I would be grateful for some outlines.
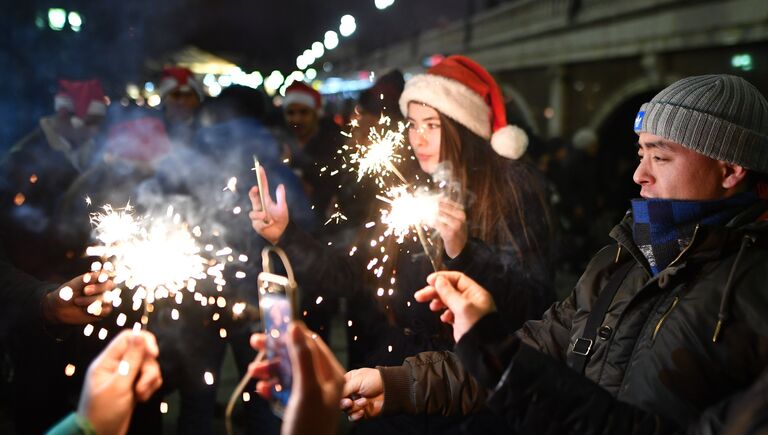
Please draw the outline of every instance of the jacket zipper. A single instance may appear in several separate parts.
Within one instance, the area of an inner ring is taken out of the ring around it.
[[[675,264],[691,247],[694,243],[695,238],[700,227],[700,224],[697,224],[694,229],[694,230],[693,234],[689,243],[680,253],[667,267],[669,267]]]
[[[677,305],[679,301],[679,297],[675,296],[671,305],[662,316],[658,322],[656,326],[652,335],[652,341],[654,341],[662,325]]]

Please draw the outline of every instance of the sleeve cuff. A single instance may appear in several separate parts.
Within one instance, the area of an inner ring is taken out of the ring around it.
[[[405,366],[386,367],[380,366],[375,368],[381,373],[384,392],[384,401],[381,413],[382,416],[392,415],[402,413],[414,414],[415,412],[413,384],[409,369]]]
[[[87,419],[73,412],[66,417],[45,433],[48,435],[96,435],[96,431]]]
[[[508,335],[498,312],[492,312],[480,319],[459,341],[456,345],[456,352],[465,368],[484,386],[490,389],[496,385],[519,345],[519,341],[512,335]]]
[[[475,251],[474,246],[476,242],[473,238],[469,238],[463,249],[456,257],[452,259],[447,256],[447,254],[443,253],[444,263],[449,270],[462,271],[466,270],[471,263]]]

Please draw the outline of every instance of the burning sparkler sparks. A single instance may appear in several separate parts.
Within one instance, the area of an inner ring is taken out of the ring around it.
[[[368,136],[368,144],[355,144],[349,156],[351,165],[349,170],[357,173],[357,182],[366,176],[373,177],[380,188],[385,188],[385,177],[390,174],[397,176],[405,184],[405,179],[395,166],[404,159],[400,152],[404,147],[404,133],[406,125],[399,121],[397,130],[392,130],[385,128],[390,125],[390,118],[382,115],[378,125],[386,127],[371,127]],[[345,151],[350,149],[346,146]]]

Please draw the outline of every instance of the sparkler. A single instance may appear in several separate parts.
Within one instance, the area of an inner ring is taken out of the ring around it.
[[[388,191],[386,196],[377,195],[376,198],[391,205],[389,210],[384,209],[380,210],[382,223],[388,226],[383,236],[395,236],[398,243],[402,243],[409,234],[414,230],[434,270],[438,270],[437,263],[429,248],[429,242],[422,227],[424,223],[433,222],[438,214],[440,195],[427,193],[420,195],[409,193],[410,186],[399,186]]]
[[[102,268],[105,272],[97,278],[101,283],[107,279],[107,272],[112,276],[115,283],[134,291],[132,299],[134,311],[143,306],[142,328],[146,328],[149,313],[153,310],[153,302],[157,299],[176,296],[183,289],[194,292],[197,281],[212,277],[215,283],[222,286],[227,283],[223,278],[224,262],[220,262],[215,258],[204,258],[193,233],[200,234],[199,227],[190,231],[187,224],[182,222],[179,214],[175,214],[170,205],[164,218],[136,217],[129,202],[123,209],[115,209],[110,205],[102,206],[102,212],[91,213],[91,221],[98,244],[87,248],[86,255],[98,256],[105,260]],[[113,306],[118,307],[122,301],[118,289],[110,296]],[[227,248],[216,252],[216,254],[231,253]]]
[[[263,218],[264,223],[269,223],[269,218],[267,212],[265,197],[265,193],[260,172],[260,164],[256,156],[253,154],[254,167],[252,168],[255,172],[257,179],[257,184],[260,202],[261,209],[265,214],[264,220]]]
[[[357,173],[357,182],[361,181],[366,175],[374,178],[378,186],[383,189],[386,185],[384,178],[387,174],[393,174],[403,182],[408,184],[405,178],[394,165],[403,161],[403,156],[398,153],[404,146],[404,132],[406,127],[403,122],[398,122],[398,130],[391,130],[384,127],[378,128],[374,126],[370,128],[368,136],[368,144],[355,144],[353,150],[349,156],[351,165],[350,171]],[[382,116],[379,121],[378,126],[389,126],[391,122],[390,117]],[[342,148],[349,151],[348,145]]]

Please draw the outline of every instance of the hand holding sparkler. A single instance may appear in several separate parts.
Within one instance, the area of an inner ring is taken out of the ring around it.
[[[44,318],[48,323],[57,324],[78,325],[96,321],[110,313],[113,307],[109,298],[109,292],[115,288],[115,284],[105,271],[95,271],[78,276],[64,284],[56,290],[47,294],[43,300],[42,306]]]
[[[289,213],[286,200],[285,186],[281,184],[277,187],[276,192],[277,202],[274,202],[269,192],[269,186],[264,168],[259,168],[260,186],[253,186],[249,192],[249,196],[253,209],[249,214],[254,230],[260,235],[271,243],[276,245],[289,223]],[[262,207],[262,197],[263,195],[264,207]],[[263,190],[259,187],[263,185]]]
[[[453,326],[454,341],[458,342],[469,329],[483,317],[491,312],[496,311],[496,306],[490,293],[473,280],[462,273],[453,271],[442,271],[428,275],[427,279],[428,285],[414,294],[415,301],[424,303],[429,302],[429,309],[435,312],[445,310],[440,317],[442,321]]]
[[[127,432],[134,406],[137,401],[147,401],[163,382],[157,360],[159,352],[155,338],[151,333],[144,331],[137,332],[126,330],[119,334],[91,364],[88,370],[77,412],[79,416],[87,420],[93,427],[96,433],[123,434]]]
[[[452,259],[457,257],[465,247],[468,238],[467,223],[467,217],[463,205],[447,198],[443,197],[439,201],[437,214],[434,221],[428,224],[437,230],[443,240],[444,249],[446,254]]]

